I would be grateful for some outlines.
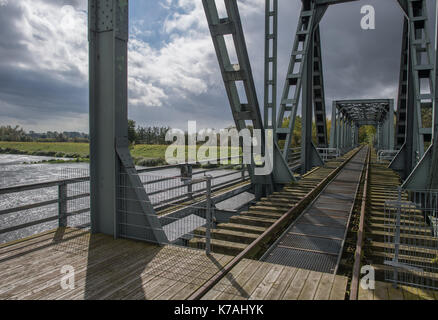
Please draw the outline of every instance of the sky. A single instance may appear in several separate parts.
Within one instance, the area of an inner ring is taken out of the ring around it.
[[[75,131],[88,132],[88,67],[87,0],[0,0],[0,125],[20,125],[27,131]],[[196,120],[199,128],[226,128],[234,123],[209,32],[201,0],[130,0],[130,37],[128,47],[129,118],[144,126],[169,126],[187,131],[187,121]],[[321,23],[322,48],[327,115],[330,116],[332,101],[341,99],[390,98],[396,99],[398,86],[403,16],[396,0],[361,0],[354,2],[330,6]],[[238,0],[239,7],[254,76],[260,107],[263,103],[264,35],[264,0]],[[279,0],[278,95],[282,91],[300,10],[300,0]],[[374,6],[376,13],[376,30],[362,30],[360,24],[362,18],[361,9],[365,4]],[[430,31],[435,29],[435,0],[428,0]],[[217,0],[218,6],[222,7],[223,0]]]

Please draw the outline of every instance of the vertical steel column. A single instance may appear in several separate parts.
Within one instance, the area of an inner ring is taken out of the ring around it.
[[[168,241],[138,175],[129,152],[127,107],[128,103],[128,54],[127,50],[128,36],[128,23],[129,17],[128,0],[89,0],[88,4],[89,26],[89,56],[90,120],[90,187],[91,227],[93,233],[102,233],[119,237],[119,223],[122,215],[125,226],[122,236],[158,243],[167,243]],[[121,208],[126,212],[134,212],[138,215],[123,214]],[[121,174],[125,184],[121,186]]]
[[[331,126],[330,131],[330,143],[329,147],[332,148],[337,148],[337,113],[336,108],[337,110],[336,104],[337,103],[333,101],[332,106]]]
[[[391,100],[390,103],[389,107],[388,122],[388,150],[394,150],[395,140],[396,140],[394,132],[394,100]]]
[[[89,0],[89,43],[90,59],[89,63],[90,73],[90,182],[91,198],[91,219],[92,231],[117,236],[116,211],[116,196],[118,181],[121,171],[121,166],[115,146],[117,137],[124,136],[127,129],[127,102],[127,53],[128,31],[128,1],[114,0]]]
[[[264,127],[267,129],[272,129],[274,134],[277,128],[276,120],[277,114],[277,61],[278,39],[278,0],[265,0],[265,72],[264,79],[265,83],[264,96]]]

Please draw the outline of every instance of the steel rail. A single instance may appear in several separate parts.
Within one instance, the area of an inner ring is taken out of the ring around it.
[[[305,197],[298,202],[294,207],[290,209],[283,215],[263,233],[239,254],[235,257],[220,271],[213,276],[188,298],[188,300],[199,300],[235,267],[240,261],[256,252],[261,248],[265,247],[272,238],[272,236],[278,233],[288,225],[296,214],[306,207],[307,204],[320,193],[321,189],[333,179],[338,173],[362,148],[363,146],[356,150],[353,154],[335,169],[313,189],[307,193]]]
[[[362,166],[361,173],[355,193],[354,198],[349,214],[341,246],[336,266],[334,273],[336,275],[338,271],[342,256],[349,229],[349,227],[357,198],[358,198],[361,182],[362,177],[365,169],[366,171],[367,169],[367,161],[370,155],[371,149],[368,145],[368,147],[367,154],[365,159],[365,163]]]
[[[371,150],[369,150],[366,168],[365,179],[363,193],[362,197],[360,217],[359,228],[357,234],[357,240],[355,254],[355,258],[353,268],[353,273],[351,282],[350,287],[350,300],[357,300],[358,296],[359,279],[362,254],[363,237],[364,233],[365,217],[367,203],[368,187],[369,174],[370,170],[371,156]]]

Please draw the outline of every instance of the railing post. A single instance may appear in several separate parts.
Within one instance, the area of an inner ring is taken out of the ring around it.
[[[58,185],[58,226],[61,227],[67,227],[67,185],[64,181],[62,183]]]
[[[211,235],[212,215],[212,209],[213,211],[211,200],[211,183],[212,177],[210,176],[206,176],[206,247],[205,245],[207,255],[210,254],[211,250]]]
[[[189,200],[190,199],[192,199],[193,195],[193,191],[192,174],[193,168],[191,164],[185,164],[180,167],[180,174],[183,180],[183,183],[187,185],[187,190]]]

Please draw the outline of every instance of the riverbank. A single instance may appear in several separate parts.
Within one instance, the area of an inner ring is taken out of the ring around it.
[[[31,164],[49,163],[57,164],[61,163],[84,162],[89,162],[89,143],[55,142],[10,142],[0,141],[0,154],[25,155],[33,156],[50,157],[57,158],[48,160],[46,159],[35,162],[31,162]],[[165,155],[168,145],[152,145],[138,144],[130,147],[131,154],[136,165],[140,166],[149,167],[161,166],[166,164]],[[221,157],[220,152],[220,148],[218,148],[218,156]]]

